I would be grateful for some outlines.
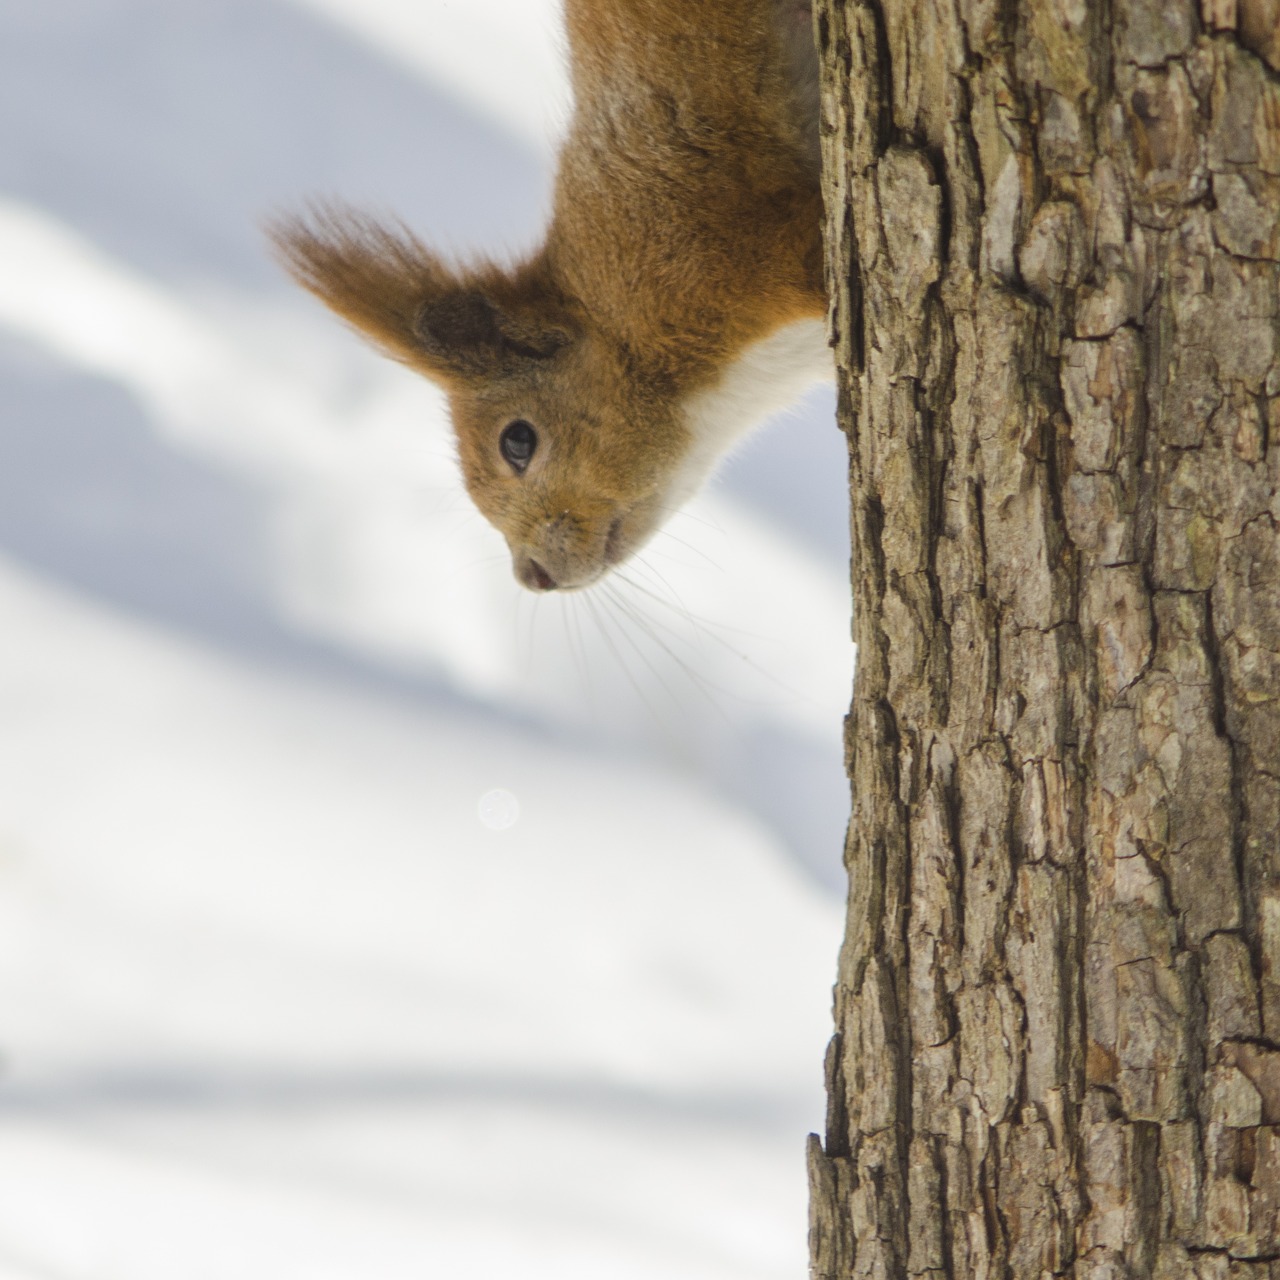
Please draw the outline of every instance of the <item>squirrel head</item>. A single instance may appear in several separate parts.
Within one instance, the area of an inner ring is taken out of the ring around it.
[[[640,548],[684,493],[673,492],[689,435],[660,379],[634,366],[625,343],[607,335],[557,283],[543,256],[511,270],[489,264],[454,270],[402,228],[392,229],[360,215],[324,211],[307,220],[293,219],[271,227],[272,242],[295,278],[389,355],[440,384],[448,396],[465,484],[478,509],[507,540],[517,580],[534,591],[587,587]]]

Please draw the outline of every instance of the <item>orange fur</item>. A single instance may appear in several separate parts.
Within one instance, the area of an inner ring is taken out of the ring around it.
[[[329,210],[276,225],[272,235],[286,265],[299,281],[388,353],[442,384],[449,395],[464,477],[477,506],[506,537],[520,581],[539,590],[585,586],[642,545],[680,497],[673,481],[694,445],[687,407],[751,347],[791,322],[824,314],[813,62],[807,0],[566,0],[575,112],[559,161],[553,216],[543,247],[517,266],[450,267],[403,228],[388,228],[360,215]],[[532,424],[538,446],[522,474],[502,455],[502,432],[514,421]]]

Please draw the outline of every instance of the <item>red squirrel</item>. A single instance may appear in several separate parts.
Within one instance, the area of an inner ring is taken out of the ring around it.
[[[507,539],[517,580],[536,592],[586,587],[632,555],[698,487],[735,439],[814,382],[832,376],[833,357],[826,343],[819,173],[817,70],[809,0],[565,0],[574,111],[559,157],[551,223],[542,247],[516,265],[450,265],[407,232],[356,213],[325,210],[275,225],[272,239],[292,276],[386,352],[441,385],[448,395],[465,484],[478,508]]]

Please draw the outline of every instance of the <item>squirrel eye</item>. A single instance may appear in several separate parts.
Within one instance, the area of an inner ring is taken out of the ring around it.
[[[504,459],[511,467],[516,474],[522,474],[526,469],[535,452],[538,442],[537,433],[529,422],[522,420],[516,420],[508,425],[501,434],[499,442],[500,450]]]

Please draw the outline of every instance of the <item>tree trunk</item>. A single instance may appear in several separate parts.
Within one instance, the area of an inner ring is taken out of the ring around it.
[[[1199,1279],[1280,1276],[1280,214],[1280,0],[819,0],[829,261],[842,423],[849,440],[857,678],[846,746],[855,807],[846,852],[850,908],[836,991],[826,1141],[810,1140],[813,1274],[817,1277],[1040,1277],[1051,1274]]]

